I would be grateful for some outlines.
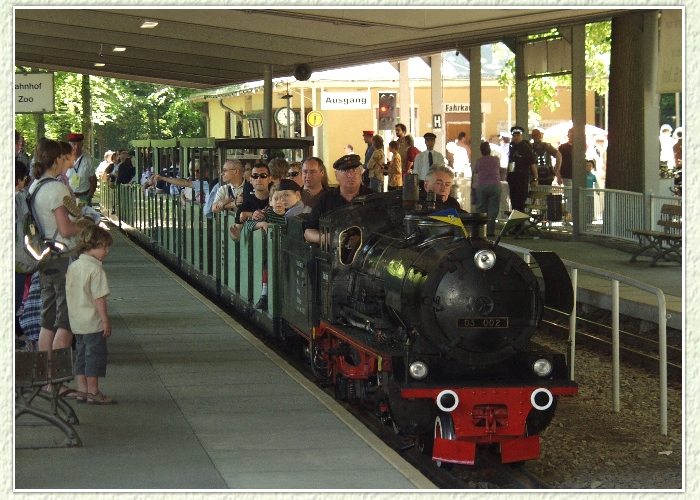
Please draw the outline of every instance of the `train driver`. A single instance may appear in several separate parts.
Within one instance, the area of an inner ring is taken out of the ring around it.
[[[334,209],[351,203],[352,199],[358,196],[374,193],[374,191],[362,184],[362,162],[359,155],[344,155],[333,164],[339,186],[324,193],[318,200],[313,207],[306,225],[304,236],[307,242],[318,244],[320,240],[319,227],[319,220],[321,216]]]

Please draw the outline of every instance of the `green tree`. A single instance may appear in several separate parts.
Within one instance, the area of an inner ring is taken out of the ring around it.
[[[586,36],[585,45],[586,57],[587,89],[603,94],[608,90],[608,84],[610,53],[611,22],[586,24]],[[528,79],[529,123],[538,123],[541,118],[540,112],[546,105],[552,112],[559,107],[557,86],[571,87],[571,75],[554,75]],[[498,78],[501,89],[506,89],[510,86],[510,99],[515,97],[515,56],[504,44],[500,43],[493,46],[494,58],[503,61],[504,66]],[[559,36],[558,30],[554,29],[549,32],[530,36],[531,40]]]
[[[55,113],[42,115],[45,122],[45,136],[62,141],[72,131],[85,131],[87,127],[83,128],[83,115],[89,113],[94,139],[89,142],[94,156],[98,157],[107,149],[127,149],[131,140],[152,138],[163,139],[178,137],[201,137],[204,133],[204,118],[192,108],[187,99],[195,90],[101,77],[91,75],[85,78],[81,75],[64,72],[56,72],[54,77]],[[36,116],[18,114],[15,118],[15,127],[27,138],[29,151],[33,151],[38,135],[36,129],[39,124]],[[82,93],[89,98],[89,105],[84,107]]]

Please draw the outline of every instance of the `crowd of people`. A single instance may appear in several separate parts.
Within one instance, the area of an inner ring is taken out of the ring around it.
[[[91,404],[112,404],[117,401],[102,394],[97,379],[106,375],[106,342],[112,332],[104,299],[110,292],[101,265],[112,243],[111,235],[99,226],[99,214],[91,208],[98,178],[106,186],[140,182],[143,190],[180,197],[183,204],[200,203],[207,218],[219,213],[235,216],[228,233],[234,241],[255,230],[268,230],[272,224],[285,224],[288,217],[308,213],[304,238],[311,243],[319,243],[319,220],[326,212],[350,203],[355,197],[385,190],[394,190],[402,187],[404,174],[417,174],[422,198],[431,191],[442,204],[461,209],[459,201],[451,194],[456,177],[472,177],[471,210],[488,214],[487,236],[495,236],[495,223],[500,211],[504,181],[508,186],[510,204],[513,210],[523,211],[528,191],[540,185],[571,186],[573,135],[569,129],[568,141],[556,147],[543,141],[540,129],[530,131],[532,142],[524,140],[524,128],[517,126],[480,144],[480,156],[474,163],[464,132],[446,148],[445,155],[435,149],[436,134],[424,133],[425,151],[418,150],[403,124],[396,124],[394,138],[385,146],[383,137],[368,129],[361,133],[367,147],[362,159],[348,143],[344,155],[332,164],[338,187],[329,188],[327,168],[321,158],[312,156],[293,164],[280,157],[246,164],[239,159],[227,160],[221,167],[220,178],[207,179],[204,173],[218,169],[201,168],[199,159],[189,163],[191,178],[180,178],[177,158],[159,174],[145,168],[139,182],[128,150],[106,151],[102,162],[96,168],[90,155],[83,151],[83,134],[72,133],[62,142],[41,138],[31,159],[27,153],[22,135],[15,132],[15,219],[17,225],[30,205],[46,239],[62,243],[64,251],[56,252],[34,275],[15,274],[16,329],[35,349],[47,351],[72,345],[75,338],[77,389],[64,388],[67,395]],[[587,149],[586,187],[604,187],[607,146],[605,136],[598,136]],[[662,157],[680,169],[682,153],[682,130],[678,129],[671,135],[670,127],[663,126],[660,136]],[[263,292],[255,307],[267,309],[267,275],[263,274]]]

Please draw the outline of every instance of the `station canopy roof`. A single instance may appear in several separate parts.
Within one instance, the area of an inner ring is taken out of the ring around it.
[[[15,67],[64,71],[202,89],[209,89],[261,80],[266,67],[272,67],[272,77],[291,77],[298,66],[307,64],[314,71],[328,70],[376,62],[401,60],[414,56],[424,56],[507,40],[577,24],[605,20],[629,10],[603,7],[591,8],[546,8],[542,9],[502,7],[480,8],[328,8],[283,9],[271,8],[85,8],[15,7]],[[154,28],[141,28],[144,21],[158,22]],[[116,47],[126,48],[121,52],[112,51]]]

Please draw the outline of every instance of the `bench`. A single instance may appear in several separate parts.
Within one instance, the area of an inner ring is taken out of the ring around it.
[[[629,229],[639,240],[639,248],[630,259],[630,262],[636,262],[637,257],[650,249],[653,253],[653,257],[650,266],[654,267],[659,259],[669,260],[669,255],[677,255],[679,262],[682,262],[682,205],[663,204],[661,211],[661,219],[657,221],[657,225],[662,227],[664,231],[652,231]]]
[[[60,394],[62,383],[74,379],[72,349],[68,347],[62,349],[52,350],[50,360],[46,351],[33,352],[27,351],[15,351],[15,420],[26,413],[44,420],[60,429],[66,436],[65,441],[57,447],[70,447],[81,446],[81,441],[72,424],[79,424],[78,419],[73,409]],[[16,448],[42,448],[58,446],[26,446],[17,444]],[[45,385],[51,385],[51,394],[42,390]],[[41,400],[47,401],[51,404],[36,405]],[[36,425],[36,423],[16,423],[16,425]]]

